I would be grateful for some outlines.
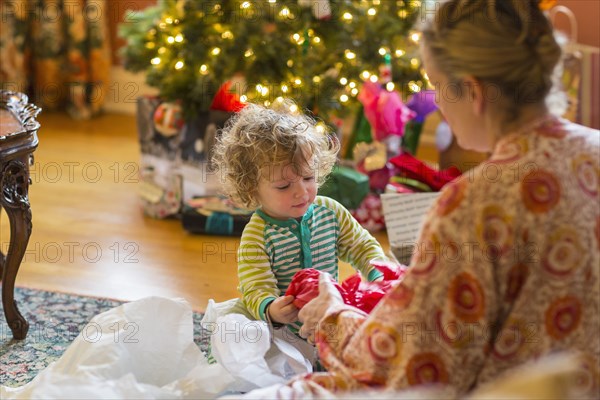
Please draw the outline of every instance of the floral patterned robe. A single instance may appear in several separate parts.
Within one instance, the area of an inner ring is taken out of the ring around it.
[[[599,394],[600,330],[600,229],[599,188],[600,132],[550,117],[525,133],[509,135],[498,142],[490,159],[445,187],[428,214],[407,277],[368,315],[348,307],[328,315],[321,321],[316,340],[323,363],[329,372],[302,377],[305,389],[314,392],[315,383],[332,391],[355,390],[384,386],[396,390],[423,384],[440,383],[461,395],[515,366],[555,351],[574,350],[581,358],[578,391],[583,395]]]

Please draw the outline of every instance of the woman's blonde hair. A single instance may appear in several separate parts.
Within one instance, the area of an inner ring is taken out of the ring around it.
[[[551,24],[539,7],[540,0],[451,0],[443,2],[436,11],[434,18],[426,21],[421,28],[423,43],[438,69],[449,77],[454,88],[467,76],[473,76],[486,85],[492,86],[501,93],[498,99],[505,110],[509,119],[517,118],[522,106],[529,104],[542,104],[553,87],[553,74],[561,56],[561,49],[556,40]]]
[[[289,110],[298,108],[290,101],[285,101],[276,108],[267,108],[254,104],[249,104],[236,115],[230,119],[220,134],[214,147],[212,161],[215,168],[219,171],[225,194],[239,205],[251,209],[258,207],[257,190],[263,168],[279,164],[285,164],[296,168],[296,172],[302,171],[307,166],[313,170],[318,184],[322,184],[330,173],[336,161],[339,144],[336,138],[327,131],[316,130],[316,121],[306,115]]]

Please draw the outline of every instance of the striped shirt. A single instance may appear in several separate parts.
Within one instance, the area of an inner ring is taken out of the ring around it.
[[[291,219],[282,221],[270,217],[259,209],[253,214],[242,235],[238,255],[238,268],[239,286],[245,306],[256,319],[266,320],[265,309],[274,300],[285,293],[295,273],[303,269],[311,268],[330,273],[337,281],[338,277],[338,258],[349,263],[371,282],[382,274],[369,264],[372,259],[386,257],[379,243],[352,216],[347,209],[333,199],[318,195],[301,220]],[[297,331],[301,324],[297,322],[289,326],[293,331]]]

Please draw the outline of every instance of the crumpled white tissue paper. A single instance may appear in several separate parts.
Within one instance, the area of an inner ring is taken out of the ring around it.
[[[223,394],[239,393],[259,386],[283,382],[289,374],[310,372],[310,364],[295,347],[282,340],[274,339],[272,344],[269,330],[260,321],[252,321],[240,314],[217,316],[216,324],[226,329],[243,328],[237,335],[241,338],[244,334],[256,342],[249,345],[241,340],[237,343],[212,339],[213,352],[219,363],[210,365],[202,352],[193,341],[193,324],[191,307],[185,300],[150,297],[116,307],[93,318],[60,358],[41,372],[30,383],[18,388],[0,386],[0,399],[130,399],[183,399],[216,398]],[[221,344],[231,344],[232,348],[224,348]],[[281,368],[275,372],[270,368]],[[235,332],[228,333],[235,338]]]

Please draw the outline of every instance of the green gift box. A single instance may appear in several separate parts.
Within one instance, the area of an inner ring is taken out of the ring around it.
[[[336,166],[324,184],[319,189],[319,194],[325,196],[332,198],[340,203],[348,209],[352,210],[358,208],[369,192],[369,177],[355,169],[343,166]]]

